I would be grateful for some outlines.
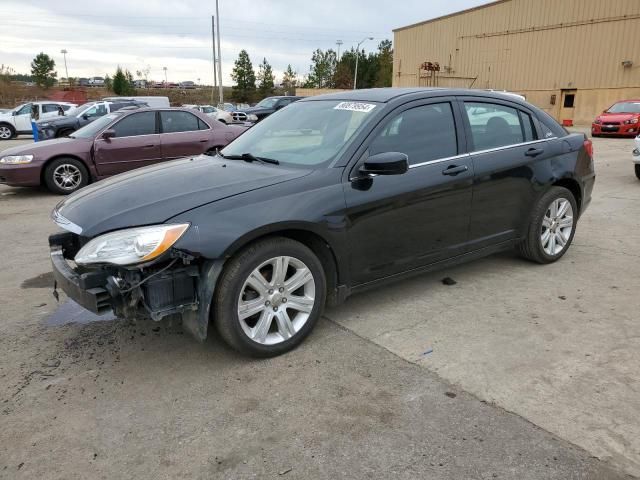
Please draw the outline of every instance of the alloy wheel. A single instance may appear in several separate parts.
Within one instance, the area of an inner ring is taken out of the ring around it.
[[[280,256],[269,259],[254,269],[245,281],[240,293],[237,310],[239,321],[244,332],[251,340],[264,345],[273,345],[286,341],[298,333],[306,323],[314,307],[316,295],[315,282],[312,272],[303,262],[296,258],[287,256]]]
[[[542,220],[540,239],[543,249],[547,255],[555,256],[561,253],[565,248],[571,237],[574,226],[573,210],[570,201],[561,197],[554,200],[549,206]]]
[[[53,175],[53,179],[56,185],[60,188],[68,191],[75,190],[82,183],[82,173],[75,165],[69,164],[62,164],[55,168]]]
[[[12,132],[10,128],[6,126],[0,126],[0,139],[7,140],[11,138],[12,136]]]

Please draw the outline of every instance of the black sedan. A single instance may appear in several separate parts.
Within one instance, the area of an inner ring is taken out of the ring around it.
[[[73,299],[93,312],[114,311],[120,317],[145,317],[157,320],[169,315],[181,315],[184,328],[203,341],[212,322],[229,345],[251,356],[272,356],[291,350],[309,334],[327,304],[336,305],[353,293],[404,277],[481,257],[515,247],[524,258],[543,264],[561,259],[571,244],[578,220],[590,201],[595,178],[591,142],[582,134],[570,134],[544,112],[511,96],[483,91],[432,89],[375,89],[320,96],[299,101],[256,125],[214,156],[187,158],[142,169],[91,185],[62,201],[53,212],[54,222],[67,231],[50,237],[51,254],[56,282]]]
[[[290,96],[275,96],[265,98],[253,107],[238,110],[231,112],[235,121],[257,122],[262,120],[277,111],[292,103],[301,99],[304,97]]]

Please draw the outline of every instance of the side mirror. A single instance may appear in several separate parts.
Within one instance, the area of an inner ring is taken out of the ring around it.
[[[83,114],[82,117],[84,120],[88,120],[88,118],[89,118],[87,114]]]
[[[358,171],[364,175],[397,175],[406,173],[408,169],[408,157],[406,154],[398,152],[384,152],[368,157]]]
[[[101,137],[104,139],[108,139],[113,138],[117,135],[116,134],[115,130],[111,129],[107,129],[102,132]]]

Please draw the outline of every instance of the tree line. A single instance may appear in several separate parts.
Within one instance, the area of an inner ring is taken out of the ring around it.
[[[247,51],[241,50],[235,62],[231,77],[234,82],[233,90],[234,100],[241,102],[249,102],[278,93],[285,93],[293,94],[296,87],[311,88],[327,88],[348,89],[353,88],[357,58],[358,68],[357,88],[389,87],[392,83],[393,59],[393,49],[391,40],[383,40],[378,46],[376,51],[366,54],[364,50],[357,50],[352,47],[338,58],[337,52],[332,49],[324,50],[318,49],[313,52],[308,74],[301,81],[289,63],[279,87],[275,86],[275,77],[271,66],[265,57],[260,64],[257,75]]]

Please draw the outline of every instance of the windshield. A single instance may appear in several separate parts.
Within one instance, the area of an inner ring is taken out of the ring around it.
[[[222,150],[223,155],[240,155],[250,152],[253,156],[270,158],[294,166],[318,168],[329,163],[371,116],[377,105],[372,103],[334,101],[324,100],[320,101],[297,102],[277,112],[251,128]]]
[[[95,104],[95,102],[90,102],[81,105],[77,107],[71,109],[66,112],[66,115],[75,116],[76,116],[82,113],[82,112]]]
[[[640,102],[622,102],[615,104],[607,110],[607,113],[640,113]]]
[[[69,136],[73,138],[93,138],[101,130],[108,125],[119,116],[117,113],[113,113],[101,117],[81,128],[74,132]]]
[[[274,107],[278,100],[277,98],[265,98],[256,105],[256,107],[265,108],[269,108]]]

